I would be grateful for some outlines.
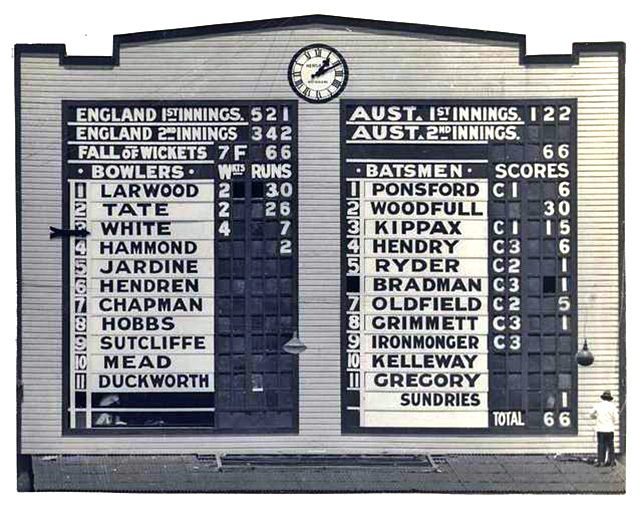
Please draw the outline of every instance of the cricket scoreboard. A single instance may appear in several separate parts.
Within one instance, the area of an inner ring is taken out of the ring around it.
[[[476,433],[575,433],[577,416],[577,335],[576,102],[572,100],[343,100],[340,105],[341,199],[342,428],[345,433],[408,431],[450,431]],[[67,429],[72,432],[158,429],[199,429],[224,432],[266,432],[296,429],[297,359],[283,348],[297,331],[297,102],[70,102],[63,103],[64,140],[64,226],[79,233],[64,244]]]
[[[342,428],[346,433],[419,431],[474,433],[575,433],[577,418],[577,367],[574,359],[577,343],[576,101],[568,100],[351,100],[341,100],[342,379]]]
[[[18,485],[69,489],[63,459],[44,455],[79,456],[109,467],[147,454],[148,470],[168,477],[162,486],[180,490],[181,475],[167,476],[165,456],[200,460],[193,469],[243,461],[261,464],[362,464],[364,454],[382,464],[407,464],[389,455],[417,456],[421,462],[425,454],[564,455],[594,453],[596,421],[588,413],[609,392],[620,416],[613,429],[614,446],[626,453],[625,176],[625,43],[617,42],[574,43],[570,54],[527,54],[525,35],[317,15],[114,35],[113,51],[107,56],[71,56],[63,44],[16,44],[15,53],[17,265],[17,363]],[[119,484],[85,479],[88,488]]]
[[[67,56],[62,45],[16,45],[16,95],[18,222],[18,410],[22,450],[32,454],[251,454],[532,453],[571,453],[592,451],[594,421],[586,414],[605,389],[623,406],[626,398],[624,272],[624,43],[576,43],[570,55],[527,55],[522,35],[319,16],[292,18],[115,36],[112,57]],[[616,443],[623,447],[626,424],[623,407]]]
[[[162,102],[68,102],[63,102],[63,209],[65,228],[87,231],[64,242],[64,283],[66,378],[66,427],[71,433],[98,430],[203,429],[221,431],[292,431],[297,423],[297,358],[282,350],[297,328],[297,103],[292,101]]]

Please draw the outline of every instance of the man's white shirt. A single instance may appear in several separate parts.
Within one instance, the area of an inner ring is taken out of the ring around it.
[[[614,432],[616,423],[618,422],[618,412],[617,408],[613,402],[603,400],[597,404],[591,409],[590,416],[591,418],[596,419],[595,431],[600,432]]]

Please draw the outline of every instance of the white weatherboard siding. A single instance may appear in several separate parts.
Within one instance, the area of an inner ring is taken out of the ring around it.
[[[578,65],[520,65],[517,44],[430,36],[408,35],[319,27],[203,37],[122,46],[118,67],[60,66],[57,55],[24,54],[21,61],[22,225],[23,292],[22,296],[24,401],[22,407],[22,452],[27,453],[260,453],[269,452],[386,453],[420,452],[527,453],[590,451],[594,449],[593,424],[586,414],[603,389],[610,389],[617,400],[619,379],[618,192],[622,190],[618,176],[618,54],[581,54]],[[340,294],[339,99],[321,106],[299,101],[299,293],[300,333],[309,349],[300,357],[300,422],[298,435],[122,436],[61,436],[62,385],[61,240],[48,240],[48,226],[61,224],[61,100],[152,100],[295,99],[286,77],[289,60],[301,46],[318,42],[329,44],[342,52],[350,67],[349,84],[340,99],[578,98],[578,279],[579,339],[587,338],[597,360],[593,366],[579,369],[579,434],[575,436],[516,436],[340,435]]]

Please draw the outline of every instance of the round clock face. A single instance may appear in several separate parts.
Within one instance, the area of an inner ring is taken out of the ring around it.
[[[345,89],[348,79],[348,69],[345,59],[335,48],[322,44],[313,44],[300,49],[291,60],[288,77],[291,86],[296,93],[305,100],[312,103],[321,103],[326,102],[338,96]]]

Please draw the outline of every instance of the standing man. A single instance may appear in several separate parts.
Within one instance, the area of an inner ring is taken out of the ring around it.
[[[601,401],[593,407],[590,413],[591,418],[596,420],[595,429],[597,434],[598,448],[598,458],[595,466],[613,466],[615,463],[614,438],[615,425],[618,421],[618,411],[616,407],[612,402],[613,398],[610,391],[605,391],[601,396]]]

